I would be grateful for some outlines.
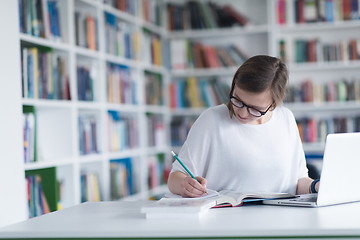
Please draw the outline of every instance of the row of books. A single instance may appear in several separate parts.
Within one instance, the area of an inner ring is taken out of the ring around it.
[[[141,45],[140,47],[140,32],[130,25],[113,15],[109,13],[105,13],[105,40],[106,52],[113,55],[118,56],[129,59],[139,59]]]
[[[360,18],[359,5],[358,0],[295,0],[294,5],[294,17],[293,21],[297,23],[324,22],[332,22],[352,20],[356,20]],[[286,4],[288,4],[286,0],[278,0],[278,6],[277,4],[278,14],[278,24],[284,24],[287,22],[286,15]]]
[[[290,85],[284,102],[331,102],[336,101],[340,102],[349,101],[360,101],[360,79],[347,80],[343,80],[335,82],[334,81],[322,83],[317,83],[309,79],[297,85]]]
[[[87,12],[80,11],[76,11],[75,14],[75,41],[76,45],[82,47],[87,48],[93,50],[97,50],[99,49],[98,26],[98,20],[94,16]]]
[[[36,127],[35,108],[32,106],[23,106],[22,122],[23,122],[23,134],[24,156],[24,162],[27,163],[31,162],[35,162],[37,161],[35,148],[36,150]]]
[[[318,62],[341,61],[354,61],[360,59],[360,39],[351,39],[347,41],[339,41],[330,43],[328,42],[323,42],[318,39],[296,39],[293,44],[294,48],[294,62],[298,63],[309,62]],[[289,60],[288,55],[286,51],[286,41],[279,41],[280,51],[280,55],[282,59]]]
[[[162,78],[161,74],[154,73],[150,72],[145,72],[145,87],[146,91],[145,92],[145,96],[146,104],[153,105],[159,105],[159,106],[164,104],[163,95],[163,90]]]
[[[102,200],[100,183],[98,173],[94,172],[83,172],[80,177],[81,191],[81,202],[89,202],[100,201]]]
[[[162,22],[162,14],[161,9],[162,11],[162,5],[160,1],[154,0],[141,0],[142,11],[142,15],[143,19],[147,22],[149,22],[158,26],[160,26]]]
[[[162,66],[163,62],[163,53],[162,46],[163,46],[161,38],[158,34],[153,33],[145,29],[143,30],[142,49],[143,56],[142,54],[141,58],[142,56],[142,61],[148,64],[150,64],[158,66]]]
[[[173,81],[170,85],[170,108],[183,108],[190,107],[194,108],[215,106],[219,104],[228,102],[228,95],[230,91],[230,86],[219,79],[213,78],[208,79],[206,78],[200,78],[190,77],[186,80],[180,80],[175,82]]]
[[[133,178],[133,174],[132,159],[130,158],[123,158],[125,159],[121,159],[111,160],[110,165],[110,194],[111,200],[118,200],[127,196],[131,195],[135,192],[135,188]]]
[[[327,134],[332,133],[358,132],[360,132],[360,116],[353,117],[345,117],[323,118],[304,118],[296,120],[299,130],[300,135],[302,142],[307,143],[324,143],[326,138]]]
[[[229,5],[221,6],[213,2],[193,1],[186,1],[185,3],[171,2],[167,4],[168,20],[169,26],[169,30],[173,31],[176,30],[203,29],[220,28],[224,27],[241,26],[245,26],[248,22],[248,18],[244,15]]]
[[[20,32],[35,36],[44,38],[57,40],[61,40],[63,33],[62,33],[60,16],[64,14],[59,14],[60,10],[60,6],[62,1],[52,0],[18,0],[19,4],[19,14]]]
[[[148,146],[164,146],[166,145],[165,140],[166,139],[164,121],[163,117],[160,115],[155,114],[147,113],[147,118],[148,134]]]
[[[147,157],[148,171],[148,188],[151,189],[155,189],[155,188],[167,183],[167,181],[170,171],[171,168],[165,163],[165,155],[163,154],[158,154],[156,155],[152,155]]]
[[[97,131],[97,122],[95,116],[91,115],[87,115],[83,114],[83,115],[79,116],[79,146],[80,154],[83,155],[95,153],[99,153],[98,145],[97,140],[98,142]]]
[[[29,212],[29,216],[30,218],[42,215],[50,212],[50,210],[48,202],[44,193],[41,181],[41,177],[38,175],[32,175],[27,177],[26,176],[27,194],[27,200]]]
[[[52,51],[52,49],[41,47],[22,47],[22,72],[23,98],[32,98],[39,99],[37,98],[50,99],[61,99],[70,100],[70,88],[68,74],[68,62],[66,57]]]
[[[104,0],[104,3],[113,7],[120,11],[124,12],[131,15],[139,17],[143,17],[141,18],[146,21],[160,26],[161,22],[161,2],[157,0],[141,0],[137,1],[131,0]],[[141,10],[142,12],[139,11]]]
[[[119,112],[115,111],[108,111],[107,119],[108,123],[108,135],[109,151],[114,152],[122,151],[123,150],[135,148],[139,146],[138,121],[134,117],[130,116],[121,116]]]
[[[170,124],[170,128],[171,146],[182,146],[184,143],[186,139],[187,135],[196,119],[197,119],[197,116],[188,116],[184,117],[173,117]]]
[[[26,192],[29,217],[30,218],[38,216],[54,211],[59,210],[58,206],[61,206],[60,189],[59,185],[61,185],[57,179],[55,166],[49,168],[45,168],[34,170],[29,170],[25,171]]]
[[[139,7],[138,5],[138,1],[130,0],[104,0],[103,2],[106,4],[111,6],[121,11],[135,16],[137,15],[137,11]]]
[[[77,68],[77,88],[78,100],[85,101],[94,101],[94,84],[95,78],[93,69],[92,69],[87,66],[82,66],[78,65]]]
[[[137,96],[136,92],[137,90],[136,83],[133,79],[131,70],[129,67],[122,65],[107,63],[107,87],[108,99],[107,99],[109,103],[132,104],[137,104]]]
[[[231,67],[236,67],[241,65],[244,61],[248,59],[248,55],[241,49],[235,44],[231,44],[224,46],[214,46],[202,44],[201,42],[193,41],[186,39],[175,39],[170,42],[171,64],[171,68],[175,70],[179,69],[194,68],[208,68]]]

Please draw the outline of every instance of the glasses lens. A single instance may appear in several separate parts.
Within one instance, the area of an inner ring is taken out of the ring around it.
[[[244,104],[240,101],[232,97],[231,100],[232,104],[237,107],[240,108],[244,107]]]
[[[252,108],[248,108],[248,112],[253,116],[258,117],[262,116],[261,112],[257,110]]]

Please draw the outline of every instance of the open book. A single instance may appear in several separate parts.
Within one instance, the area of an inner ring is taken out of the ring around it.
[[[241,206],[244,202],[248,202],[261,201],[267,199],[293,198],[295,195],[287,193],[268,193],[264,192],[254,193],[244,193],[231,190],[223,190],[219,192],[212,190],[208,189],[208,194],[205,194],[200,197],[196,198],[184,198],[178,195],[172,194],[166,194],[164,198],[170,200],[177,201],[175,200],[188,201],[193,200],[210,199],[214,199],[215,204],[214,204],[213,208],[228,207],[234,207]]]
[[[261,201],[267,199],[291,198],[296,197],[292,194],[286,193],[265,193],[267,192],[261,193],[244,193],[228,190],[224,190],[219,192],[219,196],[216,198],[216,202],[215,206],[212,207],[214,208],[227,207],[236,207],[241,206],[244,202],[248,202]]]
[[[141,208],[141,213],[145,213],[147,219],[170,218],[195,218],[205,216],[209,209],[227,207],[239,207],[245,202],[261,201],[267,199],[288,198],[295,197],[294,195],[286,193],[244,193],[228,190],[224,190],[219,192],[208,189],[208,193],[198,198],[184,198],[178,195],[168,193],[161,199],[145,205]]]

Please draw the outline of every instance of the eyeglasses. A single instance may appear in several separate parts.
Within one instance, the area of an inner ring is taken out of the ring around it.
[[[230,100],[232,104],[236,107],[241,108],[246,107],[249,114],[255,117],[260,117],[266,114],[271,107],[273,105],[271,104],[265,111],[261,111],[252,107],[247,105],[243,102],[232,95],[230,95]]]

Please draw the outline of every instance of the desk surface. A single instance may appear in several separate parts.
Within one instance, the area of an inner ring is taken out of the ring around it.
[[[148,202],[130,202],[121,201],[117,202],[106,202],[86,203],[41,216],[0,229],[0,238],[105,238],[215,238],[263,238],[320,237],[360,237],[360,202],[319,208],[282,207],[278,206],[254,205],[232,208],[210,209],[206,215],[199,219],[146,219],[144,214],[140,213],[140,207]]]

